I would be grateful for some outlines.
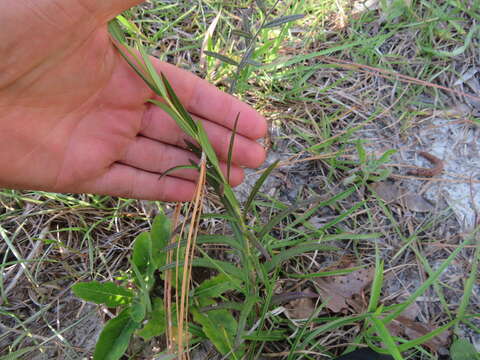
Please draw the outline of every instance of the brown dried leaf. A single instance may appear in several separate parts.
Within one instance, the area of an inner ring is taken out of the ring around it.
[[[406,207],[408,210],[416,212],[430,212],[434,210],[434,206],[430,202],[420,195],[412,193],[400,188],[396,183],[388,181],[383,181],[372,184],[371,186],[378,196],[387,203],[399,203]]]
[[[374,276],[374,268],[370,267],[357,270],[349,274],[341,276],[337,276],[329,280],[321,278],[314,279],[319,289],[320,296],[323,301],[327,302],[326,306],[333,312],[339,312],[352,306],[357,312],[359,303],[352,298],[356,295],[362,295],[363,291],[371,284]]]
[[[314,301],[310,298],[300,298],[302,299],[297,299],[290,302],[285,306],[287,310],[287,314],[290,319],[301,320],[310,318],[315,311],[315,305]]]
[[[436,329],[436,327],[429,324],[425,324],[408,318],[403,316],[399,316],[389,324],[388,327],[392,335],[397,336],[404,336],[410,339],[415,339],[425,335]],[[433,352],[437,353],[442,348],[446,347],[448,343],[450,336],[450,331],[447,330],[435,337],[431,339],[423,344],[427,347]]]
[[[429,324],[422,323],[416,320],[417,316],[421,313],[421,310],[417,303],[415,302],[404,311],[402,316],[399,316],[387,325],[392,335],[401,337],[405,337],[409,339],[415,339],[435,330],[437,328]],[[440,349],[444,348],[448,345],[448,341],[450,337],[450,331],[446,331],[424,343],[432,352],[439,352]]]
[[[389,181],[382,181],[380,182],[376,182],[371,185],[372,188],[381,199],[388,203],[394,202],[400,198],[401,194],[400,190],[397,184],[393,182]]]
[[[411,211],[418,212],[430,212],[434,210],[434,206],[428,201],[423,197],[417,194],[412,193],[408,193],[402,197],[402,201],[405,207]]]

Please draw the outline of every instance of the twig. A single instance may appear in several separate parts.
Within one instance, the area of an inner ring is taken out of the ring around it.
[[[419,152],[419,156],[420,155],[432,163],[435,166],[432,168],[421,168],[419,167],[408,172],[409,175],[424,177],[432,177],[440,175],[444,169],[444,161],[427,152],[422,152]]]

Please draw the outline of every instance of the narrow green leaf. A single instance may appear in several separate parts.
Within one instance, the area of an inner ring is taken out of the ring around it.
[[[375,274],[372,285],[371,290],[370,298],[368,308],[368,312],[372,312],[376,311],[381,294],[381,290],[383,285],[383,278],[384,264],[383,260],[380,261],[378,255],[377,258],[375,270]]]
[[[303,14],[292,14],[294,15],[289,15],[280,17],[268,22],[262,26],[263,30],[265,28],[271,28],[285,24],[294,21],[304,18],[306,16]]]
[[[320,272],[316,273],[304,274],[289,274],[288,276],[292,278],[306,279],[324,277],[347,275],[355,271],[365,268],[365,266],[359,266],[357,267],[353,267],[345,269],[341,269],[329,271]]]
[[[243,213],[245,217],[249,212],[254,199],[259,191],[261,187],[267,178],[276,167],[278,166],[279,160],[278,160],[273,163],[266,169],[255,183],[249,195],[245,204]]]
[[[115,19],[112,19],[108,24],[108,28],[109,32],[113,37],[116,40],[120,43],[125,44],[126,40],[124,32],[122,29],[120,23],[119,25],[119,20]]]
[[[222,261],[211,259],[201,258],[197,258],[192,260],[192,267],[202,267],[214,269],[219,271],[219,272],[227,274],[233,278],[231,279],[242,280],[242,281],[246,280],[244,275],[242,271],[238,268],[230,263]],[[176,269],[177,263],[175,262],[164,266],[159,269],[161,271],[165,271],[171,269]],[[181,269],[184,265],[184,261],[178,261],[178,265]]]
[[[216,58],[217,59],[228,64],[236,66],[239,66],[239,63],[232,59],[224,55],[220,54],[216,52],[209,51],[205,50],[207,51],[204,51],[205,55]]]
[[[145,65],[140,62],[140,60],[133,51],[126,46],[123,48],[117,46],[118,51],[124,59],[132,68],[137,74],[147,85],[150,89],[156,93],[158,92],[154,83],[152,79],[148,77],[147,68],[146,70]],[[126,50],[129,54],[131,56],[137,61],[136,65],[127,55],[124,50]]]
[[[238,243],[233,237],[224,235],[199,235],[197,239],[197,243],[200,244],[223,244],[229,246],[234,249],[241,251],[245,250],[244,249],[241,244]]]
[[[378,161],[381,165],[382,164],[386,163],[390,161],[392,156],[396,153],[397,153],[397,150],[393,149],[389,149],[391,150],[387,150],[379,159]]]
[[[464,339],[456,339],[451,346],[450,351],[450,355],[452,360],[476,360],[480,359],[480,353],[476,351],[476,348],[468,341]]]
[[[227,161],[227,182],[230,183],[230,176],[232,161],[233,149],[235,137],[236,135],[240,112],[238,112],[234,124],[234,125],[230,139],[228,152]]]
[[[197,128],[198,126],[196,122],[189,113],[184,107],[175,93],[171,85],[166,76],[162,72],[161,77],[162,81],[167,93],[170,100],[172,104],[177,111],[181,117],[183,121],[187,122],[193,133],[193,137],[196,138],[196,134],[198,130]]]
[[[311,244],[304,244],[293,247],[287,250],[281,251],[278,255],[274,256],[270,262],[266,262],[265,265],[268,272],[272,271],[275,267],[279,265],[283,262],[291,258],[308,252],[315,251],[338,251],[339,249],[331,246],[327,246],[320,243],[313,243]]]
[[[22,356],[32,351],[38,350],[38,347],[34,346],[29,346],[31,347],[25,347],[13,352],[10,352],[9,354],[2,356],[0,356],[0,360],[11,360],[24,359],[26,358]]]
[[[267,12],[267,7],[264,1],[265,0],[255,0],[255,1],[257,5],[260,9],[263,14],[266,14]]]
[[[361,164],[366,163],[367,159],[367,155],[365,150],[360,139],[359,138],[356,142],[356,149],[359,157],[359,161]]]
[[[425,343],[444,332],[454,325],[459,321],[459,319],[455,319],[440,327],[426,334],[404,343],[398,346],[398,348],[400,352],[404,352],[414,347]]]
[[[254,36],[250,33],[242,30],[237,29],[233,29],[235,30],[232,30],[232,34],[248,39],[252,39],[253,37]]]
[[[272,331],[257,331],[249,335],[243,335],[241,339],[246,340],[261,342],[274,341],[281,341],[285,340],[286,336],[287,336],[285,331],[283,330],[274,330]]]
[[[263,63],[262,65],[262,63],[249,58],[245,60],[245,63],[256,67],[260,67],[264,65]]]
[[[390,334],[382,321],[374,317],[368,318],[373,324],[377,332],[379,337],[381,338],[383,343],[384,343],[388,350],[390,355],[394,357],[395,360],[404,360],[394,340]]]
[[[148,100],[148,102],[150,102],[156,105],[166,112],[169,115],[186,134],[196,139],[197,135],[196,127],[192,127],[190,123],[184,120],[179,114],[174,111],[166,104],[156,100],[152,99]]]
[[[129,309],[126,309],[116,317],[108,321],[103,329],[97,342],[94,354],[94,360],[116,360],[120,359],[127,349],[130,339],[135,330],[139,327],[139,324],[134,322],[131,318]]]
[[[166,170],[160,175],[159,180],[175,171],[180,170],[188,169],[199,170],[199,169],[198,165],[178,165],[180,166],[175,166]]]
[[[201,122],[198,122],[197,126],[198,128],[198,141],[202,149],[205,153],[212,166],[214,167],[216,173],[215,174],[220,180],[222,184],[225,188],[229,186],[220,168],[219,161],[217,156],[209,140],[206,132]]]
[[[166,314],[164,304],[161,298],[156,297],[153,302],[153,307],[148,321],[143,328],[137,334],[143,338],[147,341],[156,336],[160,336],[165,332],[166,328]]]
[[[435,272],[431,274],[425,282],[420,286],[401,304],[390,314],[381,320],[386,324],[387,324],[395,318],[407,308],[422,294],[431,286],[436,282],[439,277],[452,262],[458,254],[458,253],[462,251],[465,246],[470,243],[470,240],[466,240],[458,246],[452,252],[442,264],[438,268]]]
[[[155,87],[154,91],[163,98],[167,98],[167,93],[164,84],[161,80],[159,75],[152,62],[150,56],[147,52],[145,48],[140,41],[137,41],[136,44],[141,56],[143,60],[143,64],[145,67],[148,74],[152,80]]]
[[[469,47],[474,35],[476,33],[480,31],[480,25],[475,25],[477,26],[472,27],[466,37],[465,36],[464,44],[451,51],[446,51],[434,50],[433,48],[429,48],[423,47],[422,50],[433,55],[444,58],[449,57],[449,58],[458,56],[464,53],[468,48]]]
[[[132,291],[123,287],[119,286],[112,282],[106,282],[102,283],[97,281],[78,283],[72,286],[73,293],[84,300],[98,304],[103,304],[109,307],[123,306],[131,303],[134,295]]]
[[[251,313],[252,309],[255,304],[259,302],[260,299],[255,296],[249,296],[244,303],[239,318],[239,322],[236,334],[235,344],[236,346],[240,345],[242,338],[247,322],[248,317]]]

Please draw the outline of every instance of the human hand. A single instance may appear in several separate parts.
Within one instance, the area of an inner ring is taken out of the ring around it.
[[[189,164],[189,160],[197,160],[193,154],[185,150],[185,136],[175,122],[156,106],[145,102],[155,96],[138,75],[134,73],[118,52],[108,35],[107,22],[117,14],[141,1],[135,0],[17,0],[0,2],[0,21],[2,28],[0,35],[0,154],[0,187],[76,193],[93,193],[134,198],[170,201],[186,201],[192,198],[198,173],[193,170],[178,170],[173,175],[160,178],[159,174],[174,166]],[[230,177],[233,186],[243,181],[243,167],[257,167],[264,161],[265,151],[255,140],[264,136],[266,131],[266,121],[250,107],[190,73],[152,58],[158,71],[166,75],[183,104],[194,117],[202,121],[225,170],[231,131],[238,112],[240,116],[232,159],[233,164]]]

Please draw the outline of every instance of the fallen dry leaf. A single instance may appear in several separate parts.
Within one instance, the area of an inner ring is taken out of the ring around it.
[[[437,327],[420,322],[416,320],[417,316],[420,314],[421,310],[417,303],[415,302],[407,308],[403,313],[387,325],[392,335],[400,337],[405,337],[409,339],[415,339],[435,330]],[[446,331],[424,343],[431,351],[437,353],[447,346],[450,338],[450,331]]]
[[[408,210],[416,212],[430,212],[434,210],[434,206],[428,201],[423,197],[420,195],[412,193],[406,193],[402,198],[402,202],[403,204]]]
[[[383,200],[388,203],[397,201],[401,196],[401,192],[399,187],[396,182],[388,181],[382,181],[380,182],[376,182],[371,185],[372,188],[379,197]]]
[[[381,181],[383,182],[378,182],[371,185],[372,188],[378,196],[387,203],[396,203],[402,205],[409,210],[415,212],[429,212],[434,210],[434,206],[427,200],[422,196],[418,194],[414,193],[408,192],[400,187],[397,183],[389,181]]]
[[[297,299],[290,302],[285,306],[287,315],[290,319],[299,320],[304,320],[310,318],[315,311],[315,305],[314,301],[310,298],[300,298],[302,299]]]
[[[370,267],[354,271],[346,275],[333,277],[330,279],[319,278],[315,279],[322,301],[326,302],[326,307],[334,312],[340,312],[345,309],[352,308],[358,313],[364,305],[356,299],[354,299],[354,296],[362,297],[363,292],[372,282],[374,275],[374,268]]]
[[[389,324],[388,327],[392,335],[397,336],[404,336],[409,339],[416,339],[429,333],[437,328],[437,327],[417,321],[409,319],[403,316],[399,316]],[[447,347],[450,336],[450,331],[447,330],[427,341],[423,345],[429,348],[431,352],[438,353],[442,348]]]

